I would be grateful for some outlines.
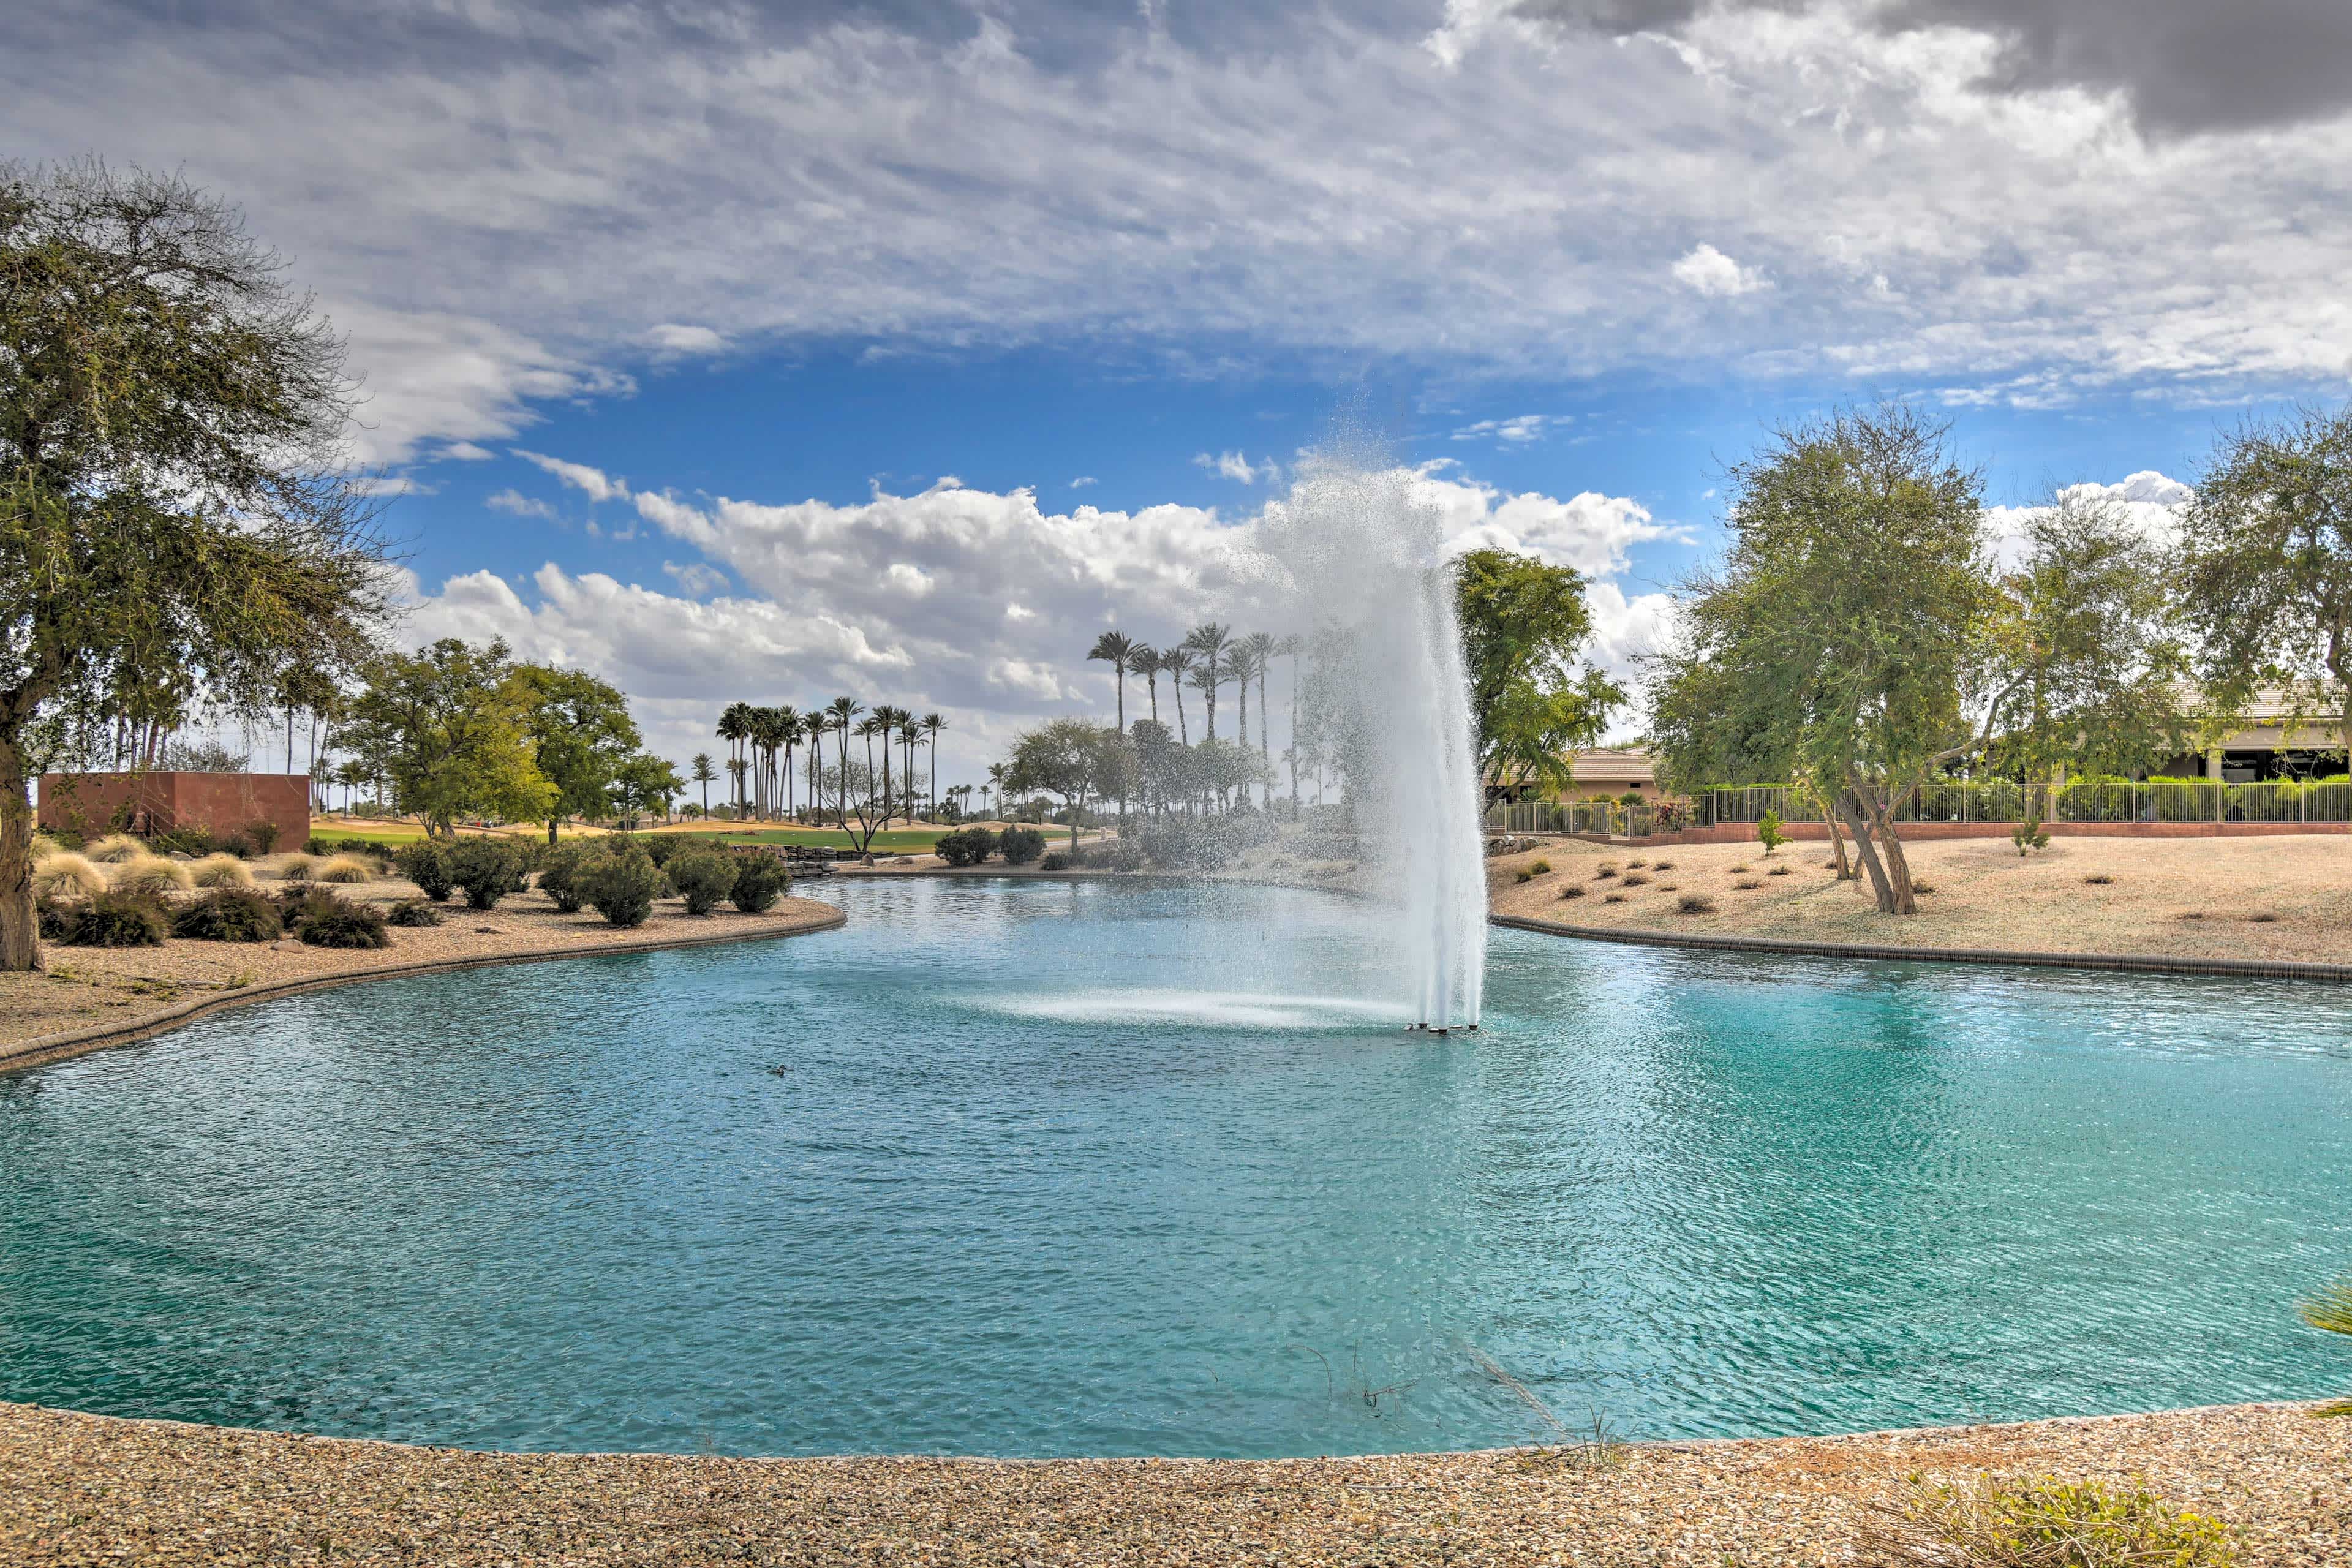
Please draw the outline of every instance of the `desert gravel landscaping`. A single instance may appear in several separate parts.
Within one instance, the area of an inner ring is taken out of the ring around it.
[[[2263,837],[2161,839],[2064,837],[2021,858],[2006,838],[1957,839],[1906,844],[1915,877],[1927,884],[1916,916],[1890,918],[1875,912],[1865,882],[1836,882],[1826,843],[1790,842],[1768,858],[1758,843],[1636,848],[1568,839],[1487,863],[1493,911],[1581,926],[1846,943],[2352,963],[2352,836],[2301,835]],[[1713,901],[1711,913],[1681,913],[1680,898],[1695,892]],[[1522,884],[1516,875],[1540,859],[1553,869]],[[1627,871],[1644,879],[1627,887]]]
[[[1987,1473],[2143,1481],[2169,1502],[2221,1517],[2234,1528],[2246,1568],[2337,1568],[2352,1559],[2352,1421],[2315,1419],[2305,1405],[2258,1405],[2149,1415],[1830,1437],[1702,1443],[1622,1449],[1607,1462],[1538,1451],[1274,1461],[845,1459],[771,1460],[671,1456],[481,1454],[95,1416],[0,1405],[0,1560],[26,1568],[99,1563],[662,1564],[708,1563],[1174,1564],[1545,1563],[1717,1568],[1847,1563],[1870,1510],[1901,1496],[1908,1475],[1956,1480]]]

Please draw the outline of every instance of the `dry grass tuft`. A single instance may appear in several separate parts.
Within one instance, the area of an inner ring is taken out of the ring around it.
[[[1640,869],[1645,867],[1647,863],[1644,859],[1633,859],[1627,863],[1629,869]]]
[[[1934,885],[1930,883],[1915,879],[1912,883],[1912,891],[1916,894],[1923,894],[1931,893],[1936,890]]]
[[[1604,879],[1615,878],[1620,874],[1616,867],[1608,863],[1602,863],[1594,873],[1596,879]]]
[[[1677,910],[1685,915],[1706,914],[1716,912],[1717,907],[1711,899],[1703,894],[1694,892],[1683,894],[1677,902]]]
[[[1559,895],[1560,900],[1568,900],[1585,896],[1586,889],[1581,884],[1570,884],[1562,888]]]
[[[36,864],[63,851],[62,847],[57,841],[47,835],[36,833],[31,838],[29,847],[30,859]]]
[[[1750,868],[1745,862],[1732,865],[1728,869],[1730,873],[1736,875],[1748,873]]]
[[[1673,869],[1675,864],[1671,861],[1662,859],[1655,862],[1652,868],[1662,873]]]
[[[259,863],[263,875],[291,882],[306,882],[314,879],[320,863],[318,858],[298,851],[270,857]]]
[[[2173,918],[2183,921],[2201,921],[2207,918],[2206,913],[2201,910],[2192,910],[2179,913]]]
[[[2273,912],[2266,911],[2259,911],[2247,916],[2249,923],[2273,923],[2279,920],[2279,916]]]
[[[2051,1478],[1999,1480],[1987,1477],[1967,1485],[1931,1485],[1915,1474],[1902,1503],[1882,1508],[1858,1541],[1857,1561],[1874,1568],[2225,1568],[2237,1561],[2228,1527],[2219,1519],[2174,1508],[2141,1487],[2123,1491],[2095,1481],[2063,1481]]]
[[[1667,893],[1674,892],[1678,885],[1671,883],[1659,883],[1657,889],[1660,893]]]
[[[364,857],[352,853],[340,853],[325,860],[314,872],[314,879],[321,883],[359,884],[373,881],[377,873],[373,863]]]
[[[215,853],[201,858],[187,867],[194,885],[201,888],[251,888],[255,879],[242,860],[230,854]]]
[[[2095,873],[2085,876],[2083,879],[2085,884],[2094,885],[2109,885],[2115,880],[2112,876],[2102,873]]]
[[[1627,887],[1636,887],[1647,885],[1651,879],[1646,874],[1636,871],[1629,871],[1622,877],[1622,885]]]
[[[1605,895],[1602,900],[1606,904],[1621,903],[1626,900],[1623,894],[1612,892]]]
[[[110,874],[113,888],[119,891],[153,895],[188,889],[194,885],[187,866],[162,857],[143,854],[119,863]]]
[[[1775,877],[1786,876],[1790,874],[1790,868],[1785,864],[1773,866],[1768,869],[1766,875]]]
[[[108,889],[106,875],[83,856],[68,852],[57,852],[38,861],[34,867],[31,880],[37,897],[92,899]]]
[[[102,837],[86,847],[84,853],[87,858],[98,863],[116,863],[125,861],[148,853],[147,846],[141,840],[127,834],[112,834]]]
[[[1753,890],[1761,887],[1760,879],[1751,877],[1746,877],[1736,879],[1732,885],[1737,890]]]

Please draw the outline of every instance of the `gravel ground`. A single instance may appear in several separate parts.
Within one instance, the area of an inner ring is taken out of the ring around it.
[[[832,921],[840,912],[832,906],[802,898],[785,898],[767,913],[748,916],[727,906],[704,917],[688,917],[679,900],[664,900],[646,924],[634,930],[614,929],[592,910],[564,915],[543,895],[535,891],[506,897],[490,911],[470,911],[457,897],[441,907],[445,922],[439,927],[391,930],[392,946],[382,951],[311,948],[291,940],[265,944],[171,941],[158,948],[109,949],[44,946],[47,972],[0,974],[0,1065],[13,1047],[69,1031],[136,1026],[194,999],[284,983],[436,962],[481,959],[542,950],[580,952],[683,941],[788,934]],[[387,879],[333,889],[356,900],[387,904],[418,894],[405,880]],[[265,881],[265,892],[282,885]]]
[[[2352,1421],[2313,1419],[2303,1406],[2269,1405],[1973,1428],[1630,1448],[1611,1465],[1532,1451],[1291,1461],[1076,1460],[1034,1463],[910,1458],[765,1460],[697,1457],[499,1455],[267,1434],[0,1405],[0,1561],[32,1568],[54,1564],[413,1563],[1651,1564],[1716,1568],[1848,1563],[1858,1523],[1915,1472],[1948,1479],[1986,1472],[2144,1481],[2172,1502],[2220,1515],[2240,1531],[2243,1563],[2315,1568],[2352,1563]]]
[[[1768,858],[1757,844],[1631,849],[1570,840],[1488,862],[1494,911],[1590,926],[1843,942],[2191,957],[2352,963],[2352,836],[2314,835],[2257,838],[2189,839],[2053,838],[2048,848],[2021,858],[2006,839],[1943,840],[1905,846],[1916,877],[1928,885],[1916,916],[1891,917],[1876,914],[1864,883],[1836,883],[1825,844],[1787,844]],[[1639,863],[1648,882],[1634,889],[1595,874],[1604,863],[1630,871]],[[1713,899],[1714,913],[1682,914],[1676,902],[1690,892]],[[1519,885],[1515,873],[1540,859],[1552,871]],[[1584,889],[1580,897],[1560,897],[1571,885]]]

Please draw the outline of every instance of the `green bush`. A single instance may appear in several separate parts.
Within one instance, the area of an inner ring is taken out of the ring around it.
[[[37,900],[37,926],[39,940],[51,942],[65,942],[72,931],[81,906],[51,897],[42,897]]]
[[[443,921],[443,914],[429,902],[421,898],[399,900],[385,911],[385,922],[388,926],[405,928],[424,928],[439,926]]]
[[[274,941],[282,933],[283,922],[278,907],[267,898],[247,889],[222,888],[176,911],[172,920],[172,933],[181,939],[250,942]]]
[[[998,848],[1007,865],[1023,866],[1037,860],[1045,852],[1045,841],[1043,834],[1030,826],[1011,826],[1004,830],[999,840]]]
[[[672,887],[684,900],[687,913],[691,916],[706,916],[732,892],[738,874],[730,855],[705,848],[672,856],[664,869]]]
[[[272,852],[280,834],[279,826],[274,822],[264,819],[257,819],[247,826],[246,832],[261,854],[267,855]]]
[[[242,830],[233,830],[216,837],[213,846],[217,852],[228,854],[239,859],[252,859],[257,850],[251,837]]]
[[[132,894],[107,893],[79,906],[68,906],[56,940],[68,945],[120,948],[161,945],[171,931],[171,918],[154,899]]]
[[[1058,872],[1071,869],[1073,863],[1069,855],[1060,851],[1053,851],[1045,855],[1039,864],[1039,869],[1048,872]]]
[[[583,871],[599,853],[590,846],[577,841],[559,846],[548,855],[537,879],[540,890],[549,896],[560,912],[577,912],[586,902],[586,891],[580,879]]]
[[[1882,1509],[1865,1530],[1863,1557],[1873,1562],[1955,1564],[1959,1568],[2225,1568],[2237,1560],[2228,1527],[2217,1518],[2175,1508],[2145,1489],[2120,1490],[2096,1481],[1981,1479],[1970,1484],[1931,1484],[1915,1475],[1904,1503]]]
[[[972,827],[944,835],[936,841],[934,848],[939,858],[950,867],[967,867],[982,863],[997,848],[997,836],[987,828]]]
[[[762,852],[737,857],[736,879],[730,896],[738,909],[748,913],[762,913],[772,907],[790,884],[789,869],[782,859]]]
[[[183,827],[150,836],[149,844],[152,850],[158,855],[183,854],[194,858],[212,852],[213,845],[210,835],[203,830],[192,827]]]
[[[664,874],[641,847],[625,842],[608,849],[581,873],[578,879],[586,901],[615,927],[640,926],[648,917],[664,884]]]
[[[384,916],[373,909],[321,891],[305,902],[293,928],[296,935],[305,944],[339,949],[379,949],[390,945]]]
[[[1758,824],[1757,837],[1764,847],[1764,852],[1769,856],[1790,840],[1782,830],[1783,821],[1778,808],[1767,809]]]
[[[450,882],[465,894],[467,907],[478,910],[491,910],[505,894],[515,891],[520,858],[504,839],[486,837],[459,838],[444,851]]]
[[[446,901],[456,886],[444,845],[429,839],[404,846],[394,855],[394,865],[403,876],[416,885],[427,899],[436,903]]]

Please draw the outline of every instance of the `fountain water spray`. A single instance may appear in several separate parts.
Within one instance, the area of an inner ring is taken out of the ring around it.
[[[1479,816],[1480,783],[1471,733],[1468,691],[1452,575],[1445,569],[1444,520],[1435,508],[1414,498],[1411,475],[1373,453],[1344,449],[1306,466],[1286,501],[1269,510],[1262,538],[1288,577],[1313,625],[1314,714],[1341,767],[1375,895],[1388,910],[1394,972],[1406,981],[1420,1028],[1475,1026],[1481,1010],[1486,941],[1486,898]]]

